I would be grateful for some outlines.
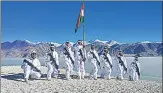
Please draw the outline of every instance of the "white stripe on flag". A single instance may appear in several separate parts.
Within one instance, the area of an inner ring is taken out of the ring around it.
[[[81,12],[81,16],[84,16],[84,9],[82,9]]]

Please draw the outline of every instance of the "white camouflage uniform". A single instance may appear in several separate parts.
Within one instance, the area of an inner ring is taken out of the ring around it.
[[[97,79],[97,74],[98,70],[97,65],[97,60],[99,61],[100,62],[98,54],[96,51],[97,50],[90,50],[87,54],[87,56],[91,64],[92,68],[92,70],[90,74],[91,78]],[[97,58],[98,59],[96,60],[93,56],[93,54],[90,52],[93,52]]]
[[[130,64],[129,75],[130,76],[129,79],[132,80],[137,81],[139,78],[136,68],[136,63],[139,69],[139,73],[140,71],[140,65],[139,61],[133,60],[135,61]]]
[[[24,71],[24,77],[25,79],[29,79],[29,77],[33,79],[39,79],[41,77],[41,73],[39,72],[38,72],[26,63],[24,61],[22,65],[21,66],[21,67]],[[37,58],[33,59],[27,60],[34,65],[34,66],[40,70],[40,65],[41,67],[40,62]]]
[[[82,49],[83,51],[83,46],[81,45],[77,45],[75,48],[75,62],[77,62],[77,68],[79,79],[82,79],[80,78],[84,79],[85,74],[85,70],[84,65],[85,64],[83,60],[81,55],[80,54],[79,50]],[[87,57],[86,56],[86,52],[85,51],[83,52],[82,50],[83,56]]]
[[[120,62],[119,64],[119,60],[116,56],[115,60],[116,58],[117,66],[117,74],[119,75],[117,75],[119,79],[123,80],[122,79],[124,78],[124,74],[128,73],[124,70],[124,68],[121,64]],[[126,59],[124,56],[120,56],[121,60],[123,61],[126,68],[127,68],[127,64]]]
[[[71,61],[70,57],[69,57],[66,55],[64,53],[66,53],[66,50],[64,48],[63,51],[65,63],[66,63],[66,78],[69,79],[70,79],[70,76],[73,72],[73,65]],[[71,57],[74,62],[74,56],[72,50],[71,52],[71,47],[68,47],[67,49],[70,54]]]
[[[53,65],[51,59],[50,61],[51,58],[52,57],[47,54],[47,56],[45,60],[45,61],[47,64],[48,71],[47,72],[47,78],[50,79],[51,79],[51,76],[57,78],[57,77],[59,73],[58,69],[55,67],[54,62]],[[55,50],[53,51],[50,52],[50,53],[56,61],[56,63],[59,67],[58,54]]]
[[[106,57],[102,54],[101,53],[100,57],[102,68],[102,70],[101,77],[106,79],[110,79],[112,77],[110,77],[112,70],[111,66],[110,65],[105,58]],[[112,66],[112,59],[109,53],[107,53],[107,56]]]

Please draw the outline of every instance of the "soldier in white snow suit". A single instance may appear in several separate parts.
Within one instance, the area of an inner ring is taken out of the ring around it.
[[[63,50],[64,57],[66,65],[66,77],[68,81],[70,78],[70,76],[73,72],[74,61],[74,57],[73,53],[71,49],[70,43],[68,41],[67,43],[66,41],[65,46]]]
[[[118,67],[117,65],[118,69],[117,67],[118,72],[117,75],[118,73],[117,79],[122,80],[123,80],[124,76],[124,74],[128,73],[127,72],[127,64],[126,59],[123,54],[121,50],[120,49],[117,55],[116,54],[116,59],[117,63]]]
[[[82,79],[80,78],[84,79],[85,74],[85,70],[84,66],[86,59],[86,52],[84,48],[81,40],[78,40],[77,45],[75,47],[75,62],[77,62],[77,68],[79,79]]]
[[[136,55],[133,62],[130,64],[129,75],[129,80],[133,81],[137,81],[140,77],[140,64],[138,60],[138,56]]]
[[[45,60],[45,61],[47,64],[47,69],[48,67],[47,74],[47,79],[50,80],[51,80],[51,77],[57,78],[57,77],[59,73],[59,67],[58,54],[55,50],[55,47],[53,43],[51,43],[49,44],[50,48],[50,52],[46,54],[48,55],[47,56]]]
[[[37,58],[36,51],[32,51],[31,56],[32,57],[28,60],[29,59],[24,59],[23,61],[23,65],[22,63],[21,67],[24,71],[24,76],[25,82],[28,82],[29,77],[32,79],[39,79],[41,76],[40,65],[41,67],[40,62]]]
[[[93,45],[91,45],[91,49],[90,50],[87,54],[88,60],[90,61],[92,68],[92,70],[90,74],[90,78],[96,80],[97,80],[97,71],[98,73],[97,63],[100,67],[100,62],[98,54],[96,50],[95,51],[95,46]]]
[[[105,79],[111,79],[111,75],[110,77],[112,70],[112,66],[113,68],[112,63],[112,59],[109,53],[108,48],[106,45],[103,50],[101,55],[100,56],[100,60],[102,64],[102,70],[101,77]]]

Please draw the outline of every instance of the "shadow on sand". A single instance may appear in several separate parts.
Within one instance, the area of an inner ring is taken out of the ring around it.
[[[24,74],[22,73],[15,74],[13,73],[8,73],[10,74],[5,75],[7,74],[1,74],[1,78],[4,78],[5,79],[17,81],[24,82]],[[30,79],[30,81],[37,80],[47,80],[47,74],[42,74],[40,79]],[[66,78],[65,74],[58,74],[57,80],[58,79],[66,80]],[[79,78],[78,75],[71,75],[71,78],[74,79],[78,79]],[[85,78],[89,79],[89,76],[85,76]],[[98,77],[98,79],[103,79],[99,77]],[[114,79],[116,78],[111,78]]]
[[[1,78],[5,78],[4,79],[17,81],[24,82],[24,74],[22,73],[13,74],[15,73],[10,73],[8,74],[1,74]],[[40,79],[30,79],[30,81],[35,80],[46,80],[47,76],[47,74],[42,74]],[[66,78],[65,74],[58,74],[57,80],[58,79],[66,80]],[[76,79],[79,77],[76,75],[71,75],[71,78]]]
[[[24,82],[22,80],[24,76],[24,74],[22,73],[15,74],[11,73],[7,74],[9,75],[3,74],[1,74],[1,78],[7,79],[10,80],[19,81]]]

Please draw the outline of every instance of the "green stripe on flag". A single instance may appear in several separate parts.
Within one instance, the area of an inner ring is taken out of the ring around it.
[[[82,23],[84,23],[84,16],[81,16],[80,21]]]

